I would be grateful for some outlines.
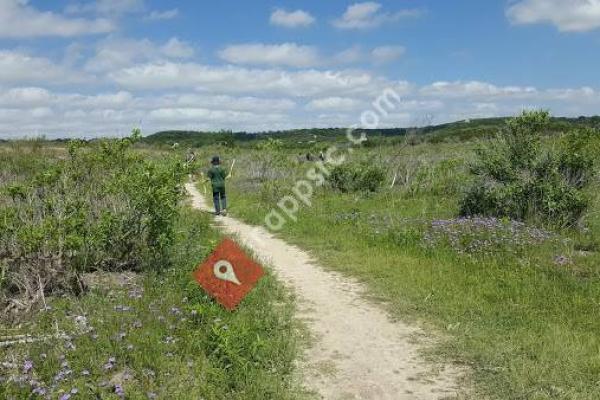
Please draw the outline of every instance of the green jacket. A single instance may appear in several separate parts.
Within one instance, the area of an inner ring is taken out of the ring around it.
[[[228,173],[219,165],[214,165],[208,170],[207,175],[211,182],[213,191],[216,191],[225,189],[225,179]]]

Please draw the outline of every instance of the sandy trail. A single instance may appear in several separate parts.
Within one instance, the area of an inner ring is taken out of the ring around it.
[[[307,253],[276,238],[262,227],[251,226],[230,217],[217,217],[218,224],[226,233],[234,235],[262,261],[272,267],[277,277],[297,294],[300,315],[316,339],[311,348],[307,350],[301,368],[306,386],[318,392],[323,399],[334,400],[368,399],[377,400],[426,400],[454,398],[463,392],[459,388],[460,372],[450,365],[433,365],[424,361],[419,353],[420,346],[415,339],[422,332],[417,328],[398,322],[391,322],[385,312],[365,299],[363,285],[339,274],[330,272],[315,264]],[[207,211],[211,210],[193,184],[187,184],[186,188],[192,197],[192,203],[195,208]]]

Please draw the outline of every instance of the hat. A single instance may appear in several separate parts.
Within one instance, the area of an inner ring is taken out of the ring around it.
[[[213,156],[211,160],[211,164],[215,165],[220,164],[220,160],[219,156]]]

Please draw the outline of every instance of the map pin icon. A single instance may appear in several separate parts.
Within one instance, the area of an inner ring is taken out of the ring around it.
[[[241,285],[241,283],[238,279],[236,275],[233,267],[231,263],[226,260],[220,260],[215,263],[213,269],[215,277],[222,280],[226,281],[231,282],[237,285]]]

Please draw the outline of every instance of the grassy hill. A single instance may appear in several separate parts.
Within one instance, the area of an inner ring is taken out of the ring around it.
[[[158,132],[144,138],[144,142],[154,145],[167,145],[171,146],[176,143],[185,147],[199,147],[214,144],[222,144],[227,146],[238,145],[252,145],[252,142],[269,138],[282,139],[287,147],[293,147],[304,148],[316,143],[341,141],[345,141],[346,128],[313,128],[278,131],[256,132],[258,133],[222,131],[217,132],[185,131],[175,130]],[[379,141],[387,141],[410,134],[414,135],[420,140],[434,143],[458,141],[465,141],[492,135],[504,126],[507,117],[466,120],[443,124],[414,128],[392,128],[371,130],[367,129],[357,130],[365,133],[375,144]],[[576,126],[600,127],[600,116],[570,118],[560,117],[553,118],[550,130],[554,132],[563,130]]]

